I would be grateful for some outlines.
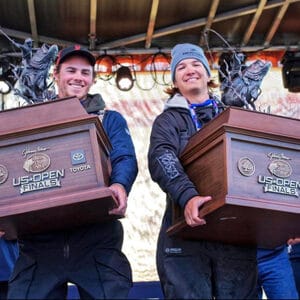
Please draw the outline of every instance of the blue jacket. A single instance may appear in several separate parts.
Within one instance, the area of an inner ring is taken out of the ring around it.
[[[110,178],[110,184],[116,183],[120,183],[124,186],[128,195],[132,185],[137,175],[138,168],[137,167],[137,159],[136,161],[134,146],[130,137],[130,133],[125,120],[120,113],[115,111],[107,110],[104,115],[102,123],[105,131],[109,138],[112,145],[112,150],[110,154],[110,158],[112,167],[112,172]]]
[[[14,266],[16,259],[17,261],[18,253],[18,245],[16,241],[8,241],[2,238],[0,238],[0,281],[7,281],[9,278]]]
[[[100,94],[93,95],[88,95],[87,99],[81,101],[81,103],[88,113],[99,115],[102,120],[102,125],[112,145],[112,150],[110,154],[110,159],[112,167],[112,172],[110,178],[110,184],[119,183],[124,186],[128,194],[130,191],[138,172],[136,156],[134,146],[129,131],[128,126],[125,119],[119,112],[111,110],[105,110],[105,104]]]

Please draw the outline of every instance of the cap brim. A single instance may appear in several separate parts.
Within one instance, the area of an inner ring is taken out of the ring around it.
[[[74,50],[66,54],[61,58],[60,58],[59,62],[60,64],[62,63],[68,58],[76,55],[85,57],[90,63],[93,67],[95,65],[96,61],[95,57],[89,52],[88,51],[77,49],[79,50]]]

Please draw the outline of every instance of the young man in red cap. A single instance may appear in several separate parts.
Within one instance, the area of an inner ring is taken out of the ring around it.
[[[157,182],[167,197],[167,203],[158,240],[157,253],[157,268],[165,299],[257,299],[257,292],[256,288],[257,280],[256,247],[243,247],[204,240],[192,241],[169,235],[165,232],[172,224],[172,203],[179,205],[183,210],[186,223],[191,227],[200,226],[206,226],[206,221],[198,216],[199,208],[211,199],[211,195],[199,195],[195,185],[189,178],[180,162],[180,154],[193,134],[222,111],[222,106],[213,97],[209,87],[214,87],[208,62],[201,47],[191,44],[178,44],[172,49],[171,74],[174,87],[167,91],[170,97],[166,103],[164,110],[155,120],[152,128],[148,158],[149,167],[152,179]]]
[[[131,268],[129,262],[121,250],[123,241],[123,229],[120,220],[113,220],[108,222],[83,226],[73,229],[33,235],[19,241],[20,245],[20,254],[10,281],[8,299],[65,299],[67,295],[68,282],[73,283],[77,286],[81,299],[126,299],[132,284]],[[105,104],[100,94],[90,95],[89,90],[94,82],[94,72],[95,58],[90,52],[79,46],[73,46],[64,49],[59,52],[54,72],[54,76],[58,87],[58,97],[62,98],[72,96],[76,96],[88,113],[98,115],[102,118],[102,123],[112,145],[110,156],[112,168],[109,187],[117,199],[119,206],[111,211],[110,214],[124,215],[127,207],[127,198],[138,172],[137,163],[134,147],[125,119],[116,111],[105,110]]]

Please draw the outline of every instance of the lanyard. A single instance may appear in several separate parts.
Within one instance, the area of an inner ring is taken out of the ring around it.
[[[209,99],[204,102],[205,103],[195,104],[189,104],[189,108],[191,116],[196,127],[197,131],[201,129],[202,125],[199,121],[196,113],[195,108],[200,107],[206,107],[213,106],[214,114],[214,116],[218,114],[218,106],[216,102],[216,101]]]

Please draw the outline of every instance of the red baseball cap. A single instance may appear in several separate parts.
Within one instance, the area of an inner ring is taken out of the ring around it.
[[[96,60],[92,53],[85,48],[79,45],[75,45],[73,46],[67,47],[59,51],[56,62],[56,65],[58,65],[62,63],[69,57],[76,55],[82,56],[86,58],[87,58],[91,65],[92,66],[94,66],[96,62]]]

